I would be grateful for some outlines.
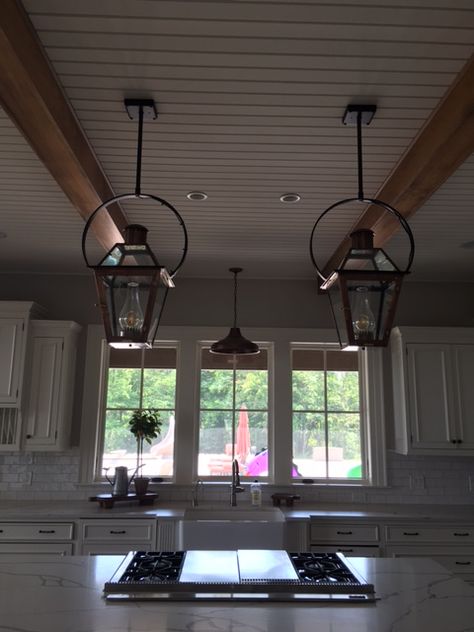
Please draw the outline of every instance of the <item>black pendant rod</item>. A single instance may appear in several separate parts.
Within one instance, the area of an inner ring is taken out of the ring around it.
[[[228,270],[234,274],[234,322],[233,327],[236,328],[237,326],[237,274],[241,272],[243,268],[231,268]]]
[[[362,148],[362,134],[361,130],[362,122],[362,113],[360,110],[357,114],[357,153],[358,175],[358,200],[364,200],[363,181],[363,171]]]
[[[141,194],[141,172],[142,158],[143,120],[144,116],[143,105],[139,104],[139,109],[138,131],[137,150],[136,178],[135,190],[135,194],[138,198]]]

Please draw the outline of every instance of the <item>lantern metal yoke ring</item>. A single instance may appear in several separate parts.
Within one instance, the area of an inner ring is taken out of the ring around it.
[[[412,232],[405,218],[393,207],[379,199],[365,197],[363,187],[362,144],[361,123],[368,125],[376,111],[376,105],[349,105],[344,113],[343,124],[357,124],[358,192],[358,196],[338,201],[327,208],[319,217],[313,227],[310,238],[310,257],[322,282],[321,290],[327,292],[341,347],[352,346],[360,347],[373,346],[387,346],[403,278],[409,271],[413,262],[415,246]],[[351,232],[352,245],[338,268],[326,277],[318,266],[314,255],[313,242],[318,225],[327,214],[337,208],[352,203],[377,206],[394,215],[408,236],[410,247],[407,266],[404,270],[399,269],[382,248],[374,248],[373,241],[374,234],[372,230],[362,228]]]
[[[154,101],[149,99],[125,99],[124,103],[130,119],[135,119],[138,115],[138,136],[135,191],[112,197],[98,206],[91,214],[86,222],[82,236],[82,252],[86,265],[94,271],[97,290],[107,341],[112,347],[126,349],[152,348],[165,304],[169,289],[174,287],[173,278],[184,262],[188,247],[188,238],[185,224],[177,210],[163,198],[141,191],[141,178],[143,123],[144,119],[156,119],[157,115]],[[139,224],[129,224],[123,230],[124,241],[115,244],[97,264],[90,264],[86,251],[87,234],[98,213],[112,204],[131,199],[149,199],[166,208],[174,215],[182,231],[184,244],[182,253],[177,265],[169,272],[158,260],[146,240],[147,228]]]

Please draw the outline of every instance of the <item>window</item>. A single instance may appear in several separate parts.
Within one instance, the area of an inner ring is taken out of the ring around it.
[[[198,475],[202,477],[215,476],[227,476],[231,475],[232,461],[237,459],[241,476],[267,476],[269,468],[268,421],[268,380],[267,351],[263,348],[258,355],[241,356],[237,357],[212,354],[207,347],[201,349]]]
[[[307,348],[292,350],[293,454],[293,477],[301,477],[316,479],[361,479],[365,477],[363,451],[363,438],[361,414],[358,352],[319,348]]]
[[[102,451],[99,457],[99,476],[103,473],[104,469],[124,465],[133,470],[136,466],[136,440],[129,430],[128,422],[134,409],[149,409],[158,411],[162,422],[161,435],[150,444],[144,443],[144,466],[140,473],[149,476],[173,476],[175,395],[176,389],[176,348],[160,347],[148,350],[124,350],[110,349],[106,379]]]
[[[246,329],[250,339],[257,340],[262,351],[259,355],[238,358],[235,367],[231,357],[209,354],[209,341],[222,336],[222,331],[204,327],[162,327],[156,349],[142,352],[112,350],[105,344],[102,325],[90,325],[88,335],[82,413],[80,479],[84,485],[103,478],[103,467],[122,465],[134,469],[136,452],[133,435],[128,431],[128,415],[137,407],[159,409],[163,422],[162,433],[145,456],[147,475],[167,477],[178,485],[190,485],[197,477],[218,481],[230,476],[232,457],[237,458],[246,481],[269,474],[267,480],[279,485],[297,484],[307,477],[323,485],[386,485],[385,404],[383,350],[370,348],[356,352],[342,351],[335,345],[333,330],[299,329]]]

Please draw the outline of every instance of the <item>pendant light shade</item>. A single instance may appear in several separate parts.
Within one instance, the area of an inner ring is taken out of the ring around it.
[[[321,281],[321,290],[327,292],[341,347],[352,346],[360,347],[373,346],[387,346],[403,278],[409,272],[414,256],[414,239],[410,228],[406,220],[396,209],[378,199],[366,198],[363,191],[361,125],[370,123],[376,110],[374,105],[354,105],[347,108],[343,120],[344,124],[357,124],[358,174],[359,186],[358,197],[341,200],[327,208],[319,217],[313,227],[310,240],[310,255]],[[376,206],[394,215],[407,235],[410,243],[410,250],[407,267],[403,270],[399,269],[382,248],[375,248],[373,243],[374,233],[368,229],[355,230],[350,235],[352,243],[350,248],[340,265],[326,278],[317,265],[313,249],[313,242],[317,226],[324,216],[338,207],[354,203]]]
[[[245,338],[241,333],[240,328],[237,327],[237,274],[241,272],[243,268],[231,268],[228,270],[234,274],[234,323],[227,336],[211,345],[210,349],[210,353],[232,355],[243,355],[258,354],[260,351],[258,345]]]
[[[155,105],[152,100],[126,99],[124,103],[130,119],[138,118],[138,142],[135,192],[116,196],[103,203],[91,213],[85,226],[82,237],[82,253],[87,266],[93,270],[95,276],[97,293],[102,314],[107,342],[114,348],[128,349],[151,348],[155,339],[166,301],[169,289],[174,287],[173,278],[183,263],[187,252],[187,233],[185,225],[177,210],[168,201],[151,194],[141,192],[141,166],[143,123],[144,118],[153,119],[157,117]],[[90,264],[86,252],[87,235],[92,223],[100,211],[114,204],[135,199],[150,200],[169,210],[174,216],[182,230],[184,245],[177,267],[169,271],[160,263],[147,242],[147,228],[139,224],[129,224],[123,231],[124,241],[114,245],[97,265]]]

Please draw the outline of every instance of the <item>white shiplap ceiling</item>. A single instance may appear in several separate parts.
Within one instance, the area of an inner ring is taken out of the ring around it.
[[[133,190],[136,146],[136,123],[129,121],[123,107],[123,97],[152,97],[157,103],[159,120],[145,124],[143,190],[164,197],[181,212],[188,229],[191,248],[180,276],[225,277],[229,266],[242,265],[246,277],[309,278],[315,275],[307,252],[310,232],[316,218],[330,203],[356,194],[355,130],[340,124],[347,103],[376,102],[377,116],[364,133],[365,190],[375,196],[474,50],[474,5],[472,0],[407,0],[399,2],[363,0],[287,2],[282,1],[22,0],[54,70],[116,194]],[[10,270],[84,272],[80,248],[83,221],[5,114],[0,117],[0,229],[9,235],[0,242],[0,264]],[[471,157],[410,220],[418,244],[412,279],[474,280],[474,251],[461,248],[462,243],[474,240],[474,161]],[[181,247],[177,228],[159,210],[125,205],[127,216],[150,227],[151,241],[165,263],[173,267],[173,252]],[[361,209],[340,210],[325,223],[318,238],[318,256],[323,265],[354,222]],[[386,249],[402,262],[407,249],[402,237],[396,236]],[[285,205],[278,201],[282,193],[295,191],[303,197],[299,204]],[[185,195],[192,190],[206,191],[206,202],[190,202]]]

